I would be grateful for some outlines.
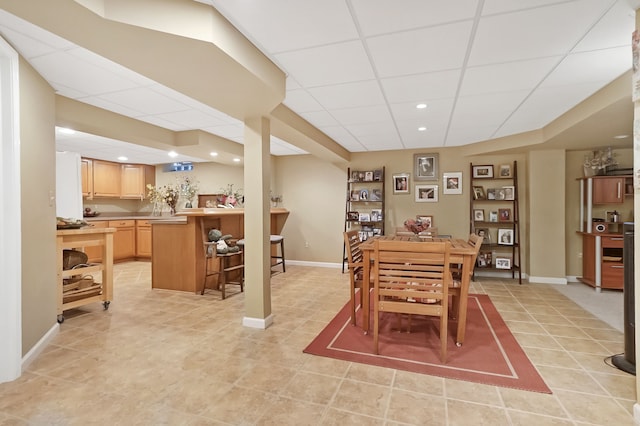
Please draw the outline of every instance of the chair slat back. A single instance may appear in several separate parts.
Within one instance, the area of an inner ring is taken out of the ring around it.
[[[374,299],[379,302],[381,311],[409,313],[419,313],[422,309],[426,315],[437,315],[442,308],[446,309],[448,296],[448,288],[451,283],[451,277],[449,269],[449,262],[450,242],[404,242],[376,240],[374,244]],[[427,305],[421,307],[411,306],[424,301],[438,302],[439,307]],[[382,301],[386,298],[396,298],[390,304]]]
[[[469,235],[468,243],[473,246],[474,246],[475,250],[475,252],[472,260],[470,273],[473,274],[475,267],[477,259],[484,237],[478,235],[474,233],[473,233]]]
[[[359,238],[358,231],[346,231],[343,235],[347,254],[347,258],[349,265],[350,273],[355,277],[360,273],[362,269],[363,255],[360,246],[361,243]]]

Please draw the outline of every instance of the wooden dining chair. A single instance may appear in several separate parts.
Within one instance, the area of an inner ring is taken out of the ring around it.
[[[462,265],[455,264],[451,265],[452,277],[451,286],[449,291],[452,296],[452,307],[450,311],[453,319],[458,318],[459,314],[458,309],[459,303],[458,298],[460,298],[462,277]],[[472,258],[471,267],[469,273],[470,275],[469,280],[473,276],[478,254],[483,241],[483,236],[480,236],[474,233],[471,233],[468,238],[468,243],[475,248],[475,252]]]
[[[448,291],[451,281],[450,263],[449,258],[451,242],[416,242],[385,240],[375,240],[374,245],[374,352],[379,353],[379,342],[380,312],[387,312],[414,315],[435,316],[439,318],[440,355],[442,362],[446,364],[447,346],[448,302]]]
[[[363,295],[362,297],[363,285],[363,274],[364,270],[363,265],[363,255],[360,249],[360,240],[357,230],[343,232],[343,236],[347,254],[348,266],[350,277],[350,305],[351,323],[356,326],[356,296],[355,298],[356,289],[360,289],[360,305],[362,305]]]

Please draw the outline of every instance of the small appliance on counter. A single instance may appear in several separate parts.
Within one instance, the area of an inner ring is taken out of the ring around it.
[[[96,217],[100,215],[100,212],[94,211],[90,208],[88,207],[84,209],[83,216],[86,217]]]

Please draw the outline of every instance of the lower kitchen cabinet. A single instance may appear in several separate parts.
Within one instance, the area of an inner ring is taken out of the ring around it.
[[[136,254],[136,220],[116,220],[114,221],[109,221],[108,226],[116,229],[113,239],[114,253],[113,257],[114,261],[132,258],[134,258]]]
[[[152,245],[151,236],[151,222],[148,220],[136,220],[136,257],[141,258],[151,258],[151,249]]]
[[[624,270],[623,257],[623,236],[620,234],[603,234],[583,233],[583,275],[578,279],[583,282],[596,288],[597,292],[601,289],[623,289],[623,274]]]

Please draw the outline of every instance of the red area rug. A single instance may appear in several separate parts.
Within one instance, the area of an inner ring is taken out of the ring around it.
[[[371,317],[371,332],[365,336],[361,327],[361,310],[358,311],[358,326],[351,326],[348,304],[344,306],[336,316],[314,340],[304,349],[305,353],[350,361],[454,379],[544,393],[551,392],[506,325],[487,295],[469,295],[468,312],[465,342],[460,348],[455,345],[456,321],[450,319],[448,327],[449,341],[446,365],[440,362],[439,353],[438,320],[414,315],[411,322],[411,333],[406,333],[407,321],[406,316],[402,322],[404,332],[398,332],[398,316],[386,313],[381,316],[379,343],[379,355],[373,354],[373,311]]]

